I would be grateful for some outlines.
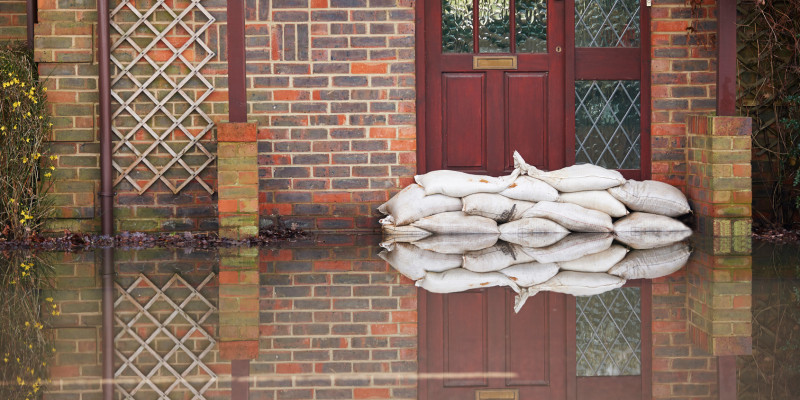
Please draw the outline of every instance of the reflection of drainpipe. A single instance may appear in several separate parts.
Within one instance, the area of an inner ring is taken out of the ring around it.
[[[112,149],[110,111],[110,76],[109,7],[108,0],[97,0],[98,22],[97,39],[99,104],[100,156],[101,181],[100,190],[101,227],[103,235],[111,236],[114,232],[113,210]],[[112,400],[114,396],[113,377],[114,379],[113,335],[114,323],[113,319],[114,285],[113,279],[114,269],[113,263],[114,257],[114,251],[112,247],[102,249],[102,279],[103,287],[102,310],[102,387],[104,400]]]

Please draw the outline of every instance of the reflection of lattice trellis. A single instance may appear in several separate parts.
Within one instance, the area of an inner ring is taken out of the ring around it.
[[[115,372],[115,386],[126,399],[157,397],[164,399],[171,398],[181,392],[193,399],[203,399],[206,391],[217,380],[217,376],[202,360],[216,345],[214,338],[201,326],[217,309],[201,292],[207,283],[215,276],[211,272],[196,288],[175,274],[161,288],[141,273],[127,289],[115,284],[120,296],[114,303],[116,325],[122,329],[115,336],[115,353],[118,360],[122,362]]]
[[[577,352],[577,376],[608,376],[637,375],[641,373],[641,339],[640,288],[620,288],[602,294],[577,298],[576,342]]]
[[[160,179],[175,194],[194,180],[209,192],[214,191],[199,175],[215,158],[200,141],[213,127],[213,122],[199,106],[213,92],[213,87],[200,71],[215,55],[201,38],[216,19],[196,0],[188,1],[186,7],[177,14],[165,0],[153,0],[134,3],[130,0],[121,0],[111,11],[111,26],[115,33],[111,47],[111,63],[115,70],[111,81],[113,98],[118,104],[112,115],[112,130],[119,141],[115,143],[113,167],[119,172],[114,185],[126,180],[140,195]],[[143,13],[137,7],[150,6]]]

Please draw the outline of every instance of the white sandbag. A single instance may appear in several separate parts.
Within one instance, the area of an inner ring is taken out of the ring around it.
[[[446,271],[442,273],[428,272],[423,279],[416,281],[415,285],[434,293],[451,293],[460,292],[472,289],[497,286],[510,286],[515,292],[519,293],[520,289],[516,283],[504,274],[498,272],[478,273],[461,268]]]
[[[575,204],[566,203],[544,202],[539,202],[522,214],[522,218],[536,217],[549,219],[559,224],[573,232],[611,232],[613,228],[611,217],[607,214],[594,210],[590,210]]]
[[[635,249],[647,249],[665,246],[685,239],[692,234],[692,230],[678,220],[662,215],[639,212],[634,212],[628,216],[619,220],[614,224],[615,236],[623,243]]]
[[[590,254],[574,260],[556,263],[561,270],[569,271],[584,272],[592,272],[594,273],[601,272],[605,273],[624,258],[629,250],[619,244],[614,244],[609,248],[596,254]]]
[[[554,171],[545,172],[540,170],[533,166],[527,164],[516,151],[514,155],[515,167],[519,169],[525,174],[545,182],[561,192],[573,192],[593,190],[603,190],[620,185],[625,183],[625,179],[619,172],[590,164],[585,164],[575,165]]]
[[[624,185],[607,190],[610,194],[623,203],[631,210],[663,215],[673,217],[682,215],[690,212],[689,204],[684,194],[678,189],[666,183],[651,180],[643,181],[628,180]]]
[[[563,271],[544,283],[534,286],[533,289],[569,294],[576,296],[590,296],[606,292],[623,286],[626,280],[619,277],[605,273],[594,273],[570,271]]]
[[[616,275],[626,279],[652,279],[664,276],[669,275],[679,270],[687,263],[691,253],[690,247],[684,243],[678,243],[669,246],[645,250],[636,250],[632,251],[619,263],[608,271],[609,274]]]
[[[512,265],[534,261],[534,258],[529,255],[519,246],[501,241],[489,248],[480,251],[468,252],[463,255],[463,260],[462,267],[475,272],[488,272],[499,271]]]
[[[595,273],[568,271],[564,271],[559,273],[554,277],[544,283],[527,288],[521,289],[519,294],[515,298],[515,302],[514,309],[515,313],[519,312],[529,297],[533,296],[541,291],[549,291],[568,294],[576,296],[588,296],[603,293],[623,286],[626,281],[624,279],[604,273]]]
[[[386,241],[407,242],[411,242],[422,239],[431,235],[432,233],[419,228],[408,225],[402,226],[397,226],[393,224],[382,224],[383,240]]]
[[[378,211],[388,216],[380,221],[383,224],[392,224],[398,226],[407,225],[424,217],[448,211],[459,211],[462,207],[461,199],[438,194],[434,195],[426,196],[425,191],[422,187],[416,184],[411,184],[398,193],[385,203],[378,207]]]
[[[502,223],[518,219],[523,212],[534,206],[535,203],[507,198],[498,194],[488,193],[477,193],[462,198],[462,211],[469,215],[477,215],[492,219],[500,223]]]
[[[556,243],[561,240],[569,234],[568,230],[567,232],[549,233],[531,233],[527,234],[507,233],[501,233],[500,239],[507,242],[519,245],[525,248],[536,248],[549,246]]]
[[[521,175],[507,188],[498,194],[513,199],[533,202],[544,201],[556,201],[560,195],[556,189],[544,182],[529,176]]]
[[[559,268],[555,263],[543,264],[536,262],[530,262],[511,266],[500,271],[502,273],[510,278],[521,287],[528,287],[542,283],[548,280],[554,276],[559,272]]]
[[[629,213],[624,204],[614,198],[611,194],[604,190],[597,190],[593,191],[586,191],[567,193],[562,193],[557,202],[575,204],[585,208],[602,212],[612,217],[617,218],[625,216]]]
[[[498,193],[508,188],[520,174],[520,170],[516,169],[510,175],[502,177],[495,177],[478,175],[474,175],[458,171],[442,170],[432,171],[422,175],[416,175],[415,178],[416,183],[423,187],[426,194],[430,195],[435,194],[442,194],[454,197],[464,197],[471,194],[478,193]]]
[[[587,255],[601,252],[609,248],[612,244],[613,240],[613,236],[608,233],[574,233],[567,236],[560,241],[550,246],[539,248],[522,248],[526,253],[541,263],[555,263],[575,260]]]
[[[498,228],[501,234],[512,235],[526,235],[536,233],[568,233],[569,230],[555,222],[545,218],[537,218],[532,217],[528,218],[523,218],[519,219],[499,225]]]
[[[486,249],[496,244],[499,237],[499,234],[450,234],[448,235],[433,235],[423,239],[413,242],[413,244],[423,249],[444,254],[455,254],[462,255],[469,251],[476,251]]]
[[[441,213],[426,217],[412,223],[412,226],[431,232],[441,234],[499,234],[497,223],[493,220],[485,217],[468,215],[461,211]]]
[[[421,249],[409,243],[395,243],[387,249],[379,253],[379,257],[386,261],[395,269],[410,279],[417,280],[423,278],[426,271],[442,272],[451,269],[461,267],[462,259],[460,255],[441,254]]]

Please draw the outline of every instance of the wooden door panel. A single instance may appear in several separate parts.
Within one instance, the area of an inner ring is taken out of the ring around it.
[[[548,315],[549,296],[533,296],[517,314],[513,313],[514,296],[510,291],[506,296],[506,333],[508,339],[506,343],[506,370],[514,375],[506,379],[506,386],[536,386],[549,384],[550,351],[549,338],[550,327]]]
[[[546,165],[546,156],[547,104],[547,73],[522,73],[506,72],[504,79],[506,98],[506,132],[504,156],[505,161],[504,168],[508,171],[513,170],[513,151],[518,151],[529,164],[543,169]]]
[[[442,78],[442,131],[444,152],[443,157],[443,168],[487,171],[486,158],[485,105],[485,73],[443,73]]]
[[[442,306],[443,310],[442,314],[445,334],[443,346],[444,352],[444,387],[483,386],[487,385],[486,373],[488,368],[487,311],[487,297],[486,292],[466,292],[449,294],[443,297]]]

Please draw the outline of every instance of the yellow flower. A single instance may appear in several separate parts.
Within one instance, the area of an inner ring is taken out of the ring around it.
[[[48,302],[53,302],[53,298],[51,297],[47,297],[45,300]]]
[[[30,323],[27,321],[25,321],[25,326],[28,327],[30,326]]]
[[[17,102],[12,103],[13,108],[15,109],[20,106],[21,103],[19,101],[15,101]]]
[[[47,87],[43,87],[42,91],[45,92],[47,92]]]
[[[31,117],[31,114],[29,110],[26,115],[29,117]]]
[[[48,167],[51,168],[49,169],[54,171],[55,169],[55,167],[53,166]]]
[[[23,157],[23,163],[26,164],[28,160],[28,159],[27,157]]]
[[[52,176],[53,175],[49,172],[46,172],[44,175],[44,177],[48,177],[48,178]]]
[[[15,202],[15,198],[14,200],[13,198],[9,200],[10,203],[14,203]]]
[[[50,160],[57,160],[58,158],[58,156],[56,155],[52,155],[48,158],[50,158]]]

